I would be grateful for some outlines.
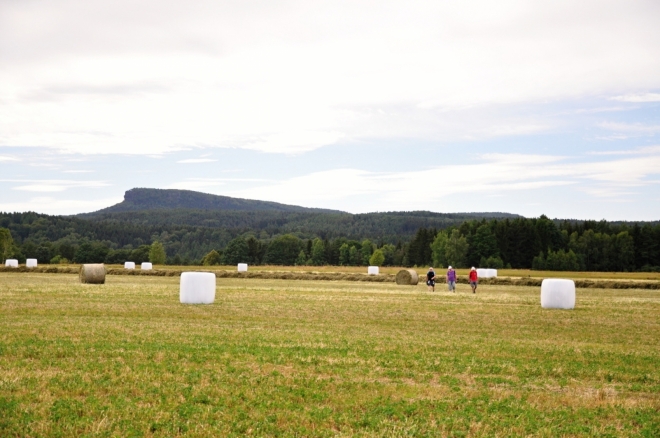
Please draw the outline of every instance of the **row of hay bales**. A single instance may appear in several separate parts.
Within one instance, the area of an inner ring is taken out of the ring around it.
[[[378,282],[390,282],[394,281],[394,275],[386,274],[377,276],[373,275],[338,273],[295,272],[276,272],[260,271],[256,272],[236,271],[213,271],[214,275],[218,278],[239,278],[262,279],[299,280],[324,281],[355,281]],[[186,271],[169,269],[165,270],[138,271],[140,270],[129,271],[122,269],[108,269],[107,275],[126,275],[149,276],[165,276],[174,277],[179,276]]]
[[[6,259],[5,262],[5,267],[13,268],[17,268],[19,267],[19,263],[17,259]],[[29,258],[30,259],[26,259],[26,262],[25,267],[28,268],[35,268],[39,265],[37,259]]]
[[[396,281],[396,276],[389,274],[372,275],[339,273],[293,272],[270,272],[264,271],[254,272],[214,271],[216,278],[241,278],[264,279],[299,280],[322,281],[341,281],[390,282]],[[576,279],[575,284],[577,288],[616,289],[641,289],[660,290],[660,281],[603,280]],[[29,268],[22,266],[15,268],[0,266],[0,272],[25,273],[78,274],[81,268],[76,266],[43,265],[35,268]],[[128,270],[120,268],[106,269],[106,275],[113,275],[164,276],[179,277],[184,270],[165,269],[141,270]],[[505,277],[503,278],[491,278],[478,280],[481,285],[541,286],[543,278],[511,278]],[[459,276],[456,283],[467,284],[469,279],[465,276]],[[436,282],[441,284],[445,282],[444,276],[439,276]],[[416,276],[419,283],[419,276],[414,270],[410,270],[415,274],[409,273],[410,277]],[[408,285],[412,283],[408,280],[398,284]]]
[[[367,275],[379,275],[379,267],[377,266],[368,266],[367,271]],[[237,272],[248,272],[248,264],[244,263],[238,263],[237,268]]]
[[[149,262],[142,262],[140,266],[141,270],[149,270],[153,269],[153,264]],[[128,261],[124,263],[124,269],[131,270],[136,268],[136,266],[135,262],[132,262]]]

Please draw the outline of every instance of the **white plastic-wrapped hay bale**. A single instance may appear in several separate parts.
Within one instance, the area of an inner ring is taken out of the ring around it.
[[[27,259],[26,260],[26,267],[28,268],[32,268],[37,267],[38,264],[37,259],[31,258]]]
[[[238,273],[239,272],[247,272],[248,270],[248,265],[245,263],[239,263],[237,266]]]
[[[153,268],[153,267],[152,263],[148,262],[145,262],[141,263],[141,270],[152,270]]]
[[[575,288],[575,283],[573,280],[565,279],[543,279],[541,287],[541,304],[542,308],[569,309],[573,309],[575,306],[576,295]]]
[[[103,264],[83,264],[80,269],[79,278],[81,283],[96,284],[105,284],[105,279],[106,273],[105,268]]]
[[[6,259],[5,263],[5,267],[12,267],[16,268],[20,265],[18,265],[18,260],[16,259]]]
[[[378,275],[379,273],[379,267],[377,266],[369,266],[368,269],[368,275]]]
[[[209,304],[214,303],[216,287],[216,278],[215,274],[206,272],[183,272],[180,278],[180,302],[186,304]]]
[[[415,270],[411,269],[404,270],[400,270],[396,275],[396,283],[399,285],[417,285],[419,281],[419,277]]]
[[[493,269],[479,268],[477,270],[477,274],[479,278],[492,278],[497,276],[497,270]]]
[[[128,269],[131,270],[135,269],[135,262],[125,262],[124,265],[124,269]]]

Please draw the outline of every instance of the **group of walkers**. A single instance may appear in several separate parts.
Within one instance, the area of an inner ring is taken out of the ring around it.
[[[457,275],[455,270],[449,265],[446,275],[446,279],[449,291],[452,292],[456,292],[456,287]],[[429,291],[435,291],[435,287],[436,275],[433,267],[430,267],[427,273],[427,285]],[[475,267],[472,267],[469,274],[469,283],[472,289],[473,294],[475,294],[477,289],[478,281],[478,276]]]

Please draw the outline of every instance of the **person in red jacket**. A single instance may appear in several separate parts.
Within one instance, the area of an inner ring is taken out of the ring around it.
[[[472,267],[470,272],[469,275],[469,282],[472,289],[473,293],[476,293],[476,289],[478,284],[478,276],[475,267]]]

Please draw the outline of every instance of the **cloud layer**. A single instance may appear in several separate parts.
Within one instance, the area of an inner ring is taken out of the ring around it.
[[[334,144],[341,139],[386,138],[411,138],[429,141],[454,141],[529,134],[555,128],[558,120],[519,109],[520,105],[604,95],[623,102],[654,102],[658,94],[647,91],[660,88],[658,2],[593,1],[499,2],[496,8],[488,1],[433,4],[425,1],[390,2],[360,1],[346,3],[289,1],[275,2],[250,1],[237,3],[203,1],[190,5],[172,1],[121,1],[109,3],[74,1],[52,3],[47,1],[3,2],[0,21],[0,111],[0,145],[37,146],[84,154],[159,154],[199,147],[246,148],[272,153],[299,153]]]

